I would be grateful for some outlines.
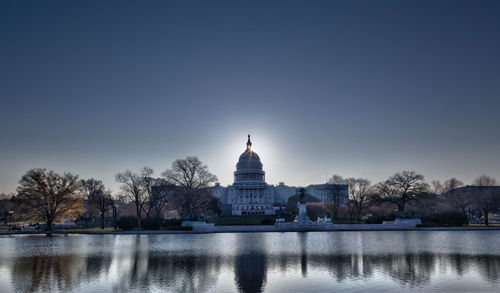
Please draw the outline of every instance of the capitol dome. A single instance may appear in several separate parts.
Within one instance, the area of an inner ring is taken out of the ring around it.
[[[265,179],[264,177],[265,173],[263,170],[263,166],[257,153],[252,150],[252,144],[250,139],[250,135],[248,135],[248,138],[246,150],[240,156],[238,162],[236,166],[236,170],[234,173],[235,178],[235,182],[248,181],[264,181]]]
[[[265,181],[265,173],[260,158],[252,148],[252,143],[250,139],[250,135],[248,135],[248,140],[246,144],[246,149],[240,156],[234,174],[234,183],[231,190],[227,192],[233,196],[232,205],[232,215],[271,215],[275,214],[273,204],[273,193]]]
[[[249,163],[251,162],[256,163],[260,163],[260,158],[257,153],[252,150],[250,149],[252,148],[247,148],[247,150],[243,153],[240,155],[238,163]]]

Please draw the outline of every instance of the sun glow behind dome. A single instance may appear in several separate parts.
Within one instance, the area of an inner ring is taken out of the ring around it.
[[[242,136],[242,132],[250,133],[242,129],[238,129],[225,133],[216,139],[227,142],[217,152],[221,155],[217,155],[218,160],[217,165],[221,166],[220,170],[214,170],[219,178],[221,184],[225,185],[232,184],[233,180],[231,175],[234,170],[235,164],[235,158],[239,158],[239,156],[247,150],[248,146],[246,145],[248,137]],[[250,151],[258,156],[262,162],[266,171],[270,174],[276,167],[275,162],[280,162],[279,154],[275,150],[275,140],[272,135],[268,135],[265,131],[259,130],[251,131],[251,142]],[[282,176],[278,174],[272,174],[267,179],[272,184],[278,182]],[[279,179],[274,179],[275,177]]]

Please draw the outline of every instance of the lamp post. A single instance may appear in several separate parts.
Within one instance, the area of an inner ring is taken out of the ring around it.
[[[9,213],[10,222],[9,227],[9,233],[12,229],[12,216],[14,212],[11,210],[7,213]]]

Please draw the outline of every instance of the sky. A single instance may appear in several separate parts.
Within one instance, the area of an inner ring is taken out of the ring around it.
[[[157,177],[177,159],[195,155],[217,176],[222,185],[231,184],[238,157],[245,149],[247,135],[252,134],[253,148],[261,157],[268,183],[301,186],[322,183],[333,174],[367,178],[375,183],[403,170],[413,170],[424,175],[427,181],[455,177],[469,183],[481,173],[500,178],[500,1],[230,1],[0,1],[0,192],[14,192],[21,176],[32,167],[78,174],[82,178],[97,178],[114,191],[120,190],[113,175],[127,169],[138,171],[143,165],[153,168]]]

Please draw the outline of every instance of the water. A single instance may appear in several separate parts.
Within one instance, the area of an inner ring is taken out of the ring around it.
[[[476,292],[500,292],[500,231],[390,231],[386,232],[321,232],[299,233],[253,233],[178,235],[108,235],[0,236],[0,292],[239,292]]]

